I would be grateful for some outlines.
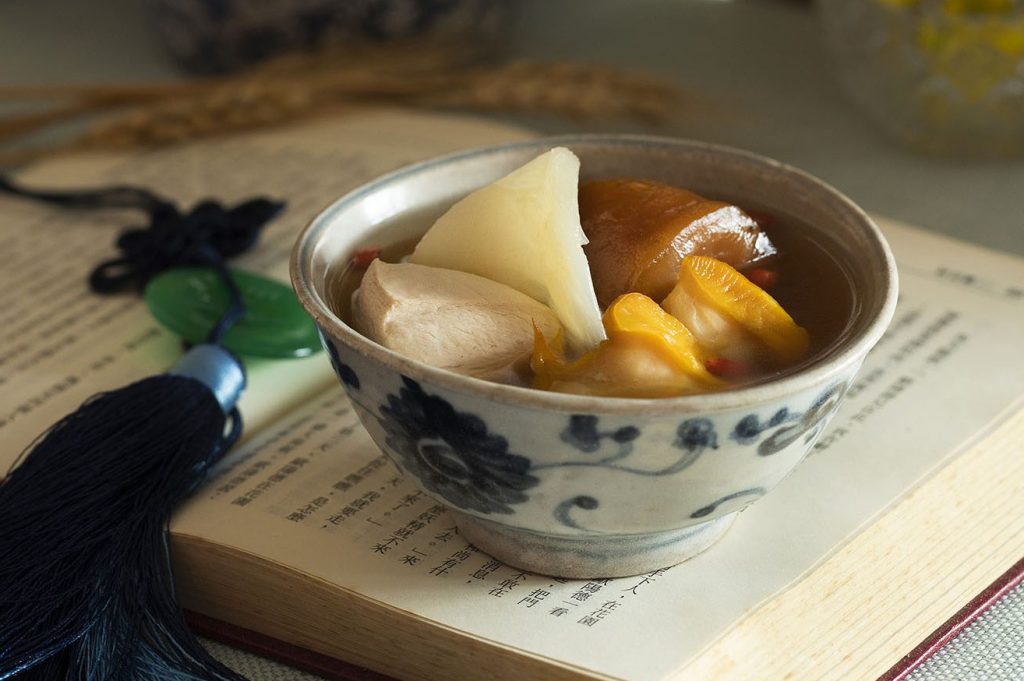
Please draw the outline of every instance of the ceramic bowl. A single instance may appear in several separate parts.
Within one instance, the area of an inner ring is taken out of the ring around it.
[[[291,276],[299,298],[318,326],[336,372],[372,439],[417,486],[449,507],[463,536],[483,551],[522,569],[564,577],[608,577],[635,574],[681,562],[707,548],[723,535],[742,510],[777,485],[802,460],[837,408],[864,358],[889,323],[896,302],[897,278],[893,257],[880,232],[864,212],[838,192],[802,171],[746,152],[696,142],[624,135],[587,135],[545,139],[465,152],[411,166],[376,180],[340,198],[315,219],[300,236],[292,255]],[[833,255],[848,272],[856,292],[855,311],[842,335],[814,361],[792,374],[762,384],[724,392],[665,399],[624,399],[561,394],[487,382],[418,363],[388,350],[360,335],[331,308],[331,286],[344,266],[359,248],[416,239],[449,206],[474,189],[500,178],[553,146],[568,146],[582,159],[581,178],[636,177],[668,182],[711,196],[795,217],[827,235]]]

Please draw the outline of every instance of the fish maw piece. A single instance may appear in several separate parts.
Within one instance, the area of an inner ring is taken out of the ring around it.
[[[550,308],[505,285],[468,273],[408,263],[390,264],[377,259],[367,269],[355,300],[354,320],[357,331],[378,343],[409,358],[440,368],[488,380],[509,383],[523,383],[518,372],[528,359],[533,347],[534,326],[553,336],[561,330],[558,318]]]
[[[575,361],[567,361],[559,349],[557,338],[551,345],[538,329],[531,364],[534,371],[534,387],[552,391],[603,396],[646,398],[671,397],[720,389],[726,385],[705,368],[701,350],[693,336],[682,323],[667,313],[654,301],[639,293],[629,293],[615,300],[602,319],[609,338],[594,350]]]
[[[773,368],[790,366],[805,357],[809,348],[809,336],[771,296],[726,263],[705,256],[688,256],[682,261],[677,284],[663,302],[662,307],[690,330],[701,346],[718,357]]]
[[[504,177],[472,193],[451,207],[426,233],[413,252],[410,262],[473,273],[507,285],[549,306],[557,315],[563,325],[568,343],[579,354],[591,349],[605,338],[590,271],[582,246],[586,240],[580,222],[577,199],[579,159],[566,148],[554,148]]]
[[[652,181],[615,179],[581,183],[579,195],[581,222],[589,241],[584,250],[588,258],[599,304],[604,307],[622,293],[639,292],[661,301],[675,285],[681,260],[688,255],[703,255],[716,258],[738,268],[775,253],[775,249],[756,221],[735,205],[709,200],[687,190]]]

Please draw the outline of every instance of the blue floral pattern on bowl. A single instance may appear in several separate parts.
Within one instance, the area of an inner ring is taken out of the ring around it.
[[[348,389],[359,390],[361,386],[360,380],[352,367],[341,360],[334,344],[327,340],[322,331],[318,330],[322,346],[325,348],[332,367],[338,377]]]
[[[417,382],[403,377],[403,384],[398,395],[388,394],[387,403],[379,406],[379,419],[385,432],[387,446],[399,455],[401,468],[418,479],[427,489],[457,508],[484,513],[512,514],[511,506],[528,500],[526,491],[538,484],[538,479],[530,474],[531,464],[530,459],[508,451],[508,440],[490,431],[484,420],[475,414],[457,411],[444,398],[427,394]]]
[[[414,477],[421,486],[456,509],[486,515],[511,515],[535,493],[542,490],[545,474],[552,470],[599,469],[625,476],[660,477],[679,475],[698,462],[702,456],[718,452],[723,436],[750,457],[769,457],[796,445],[805,453],[840,404],[847,383],[833,383],[815,397],[804,411],[783,407],[764,420],[754,412],[733,419],[724,429],[709,417],[684,418],[665,441],[644,438],[644,428],[634,423],[603,429],[600,415],[574,413],[565,417],[557,438],[579,456],[568,460],[548,461],[510,450],[509,439],[501,432],[501,422],[489,424],[483,415],[457,408],[444,397],[429,392],[418,382],[402,375],[397,392],[387,392],[379,403],[368,403],[358,393],[362,382],[354,369],[340,358],[332,342],[324,342],[334,370],[366,417],[374,419],[383,434],[383,443],[401,470]],[[589,531],[571,515],[575,509],[590,511],[600,508],[604,490],[596,489],[569,497],[551,507],[551,517],[564,528]],[[685,517],[695,520],[716,516],[724,504],[734,510],[738,499],[744,506],[767,492],[765,484],[733,489],[708,502],[693,506]],[[642,440],[646,446],[675,450],[677,455],[658,468],[631,465],[631,459],[644,456],[635,446]]]
[[[374,440],[421,489],[450,506],[467,538],[484,547],[493,538],[538,555],[553,551],[563,564],[593,565],[595,554],[617,565],[634,553],[648,561],[675,560],[711,544],[728,528],[738,512],[767,493],[805,456],[841,402],[852,373],[813,392],[793,395],[782,405],[681,417],[668,422],[663,415],[629,418],[603,413],[557,413],[491,402],[424,383],[376,364],[323,336],[324,345],[333,368]],[[636,508],[650,508],[646,520],[663,528],[646,534],[635,534]]]

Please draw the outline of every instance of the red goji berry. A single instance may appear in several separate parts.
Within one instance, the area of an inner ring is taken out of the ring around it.
[[[381,253],[381,248],[368,248],[357,251],[353,256],[351,260],[352,265],[357,268],[362,269],[368,268],[373,261],[380,257]]]
[[[751,371],[751,367],[745,362],[720,357],[718,358],[712,358],[705,361],[705,368],[713,375],[720,378],[729,379],[741,379],[750,375]]]
[[[772,288],[778,281],[779,277],[778,273],[774,270],[763,268],[755,268],[746,272],[745,275],[750,281],[759,287],[766,290]]]

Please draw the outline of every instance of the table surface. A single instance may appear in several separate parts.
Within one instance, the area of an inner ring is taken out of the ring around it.
[[[1024,213],[1018,205],[1024,184],[1024,159],[968,162],[915,155],[891,143],[854,109],[836,81],[814,12],[805,3],[773,0],[523,0],[507,47],[515,56],[584,60],[651,70],[679,84],[689,94],[670,123],[658,132],[747,148],[805,169],[839,188],[866,209],[994,249],[1024,255]],[[169,79],[179,77],[171,61],[147,27],[143,0],[74,1],[70,0],[0,1],[0,83],[51,83]],[[915,680],[1024,678],[1024,588],[1018,588],[909,677]],[[257,679],[310,679],[315,677],[212,643],[215,653]],[[546,133],[640,129],[606,123],[581,125],[547,120],[527,121]]]

